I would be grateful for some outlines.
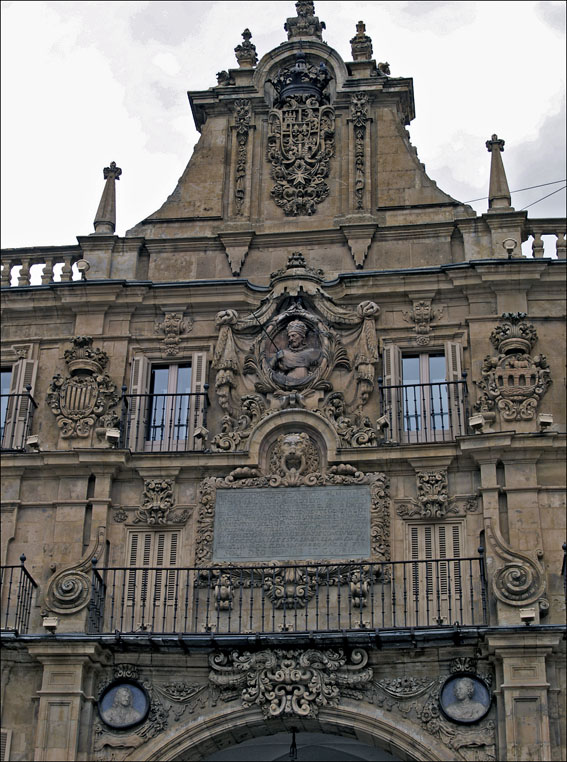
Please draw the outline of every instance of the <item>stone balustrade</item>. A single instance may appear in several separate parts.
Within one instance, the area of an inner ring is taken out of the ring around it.
[[[81,252],[77,249],[50,253],[48,249],[44,249],[38,251],[28,250],[5,250],[1,255],[1,263],[2,267],[0,283],[2,287],[13,286],[45,285],[55,282],[68,282],[73,280],[73,264],[81,258]]]
[[[534,258],[550,257],[552,253],[542,240],[542,236],[556,236],[556,255],[558,259],[565,259],[567,242],[565,237],[566,229],[566,222],[565,218],[542,218],[540,219],[527,219],[525,230],[526,234],[533,237],[532,246],[532,254]]]

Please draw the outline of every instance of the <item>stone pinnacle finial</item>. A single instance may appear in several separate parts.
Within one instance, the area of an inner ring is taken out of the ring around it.
[[[356,35],[350,40],[352,57],[354,61],[363,60],[367,61],[372,59],[373,50],[371,38],[365,34],[366,28],[363,21],[359,21],[356,26]]]
[[[105,180],[105,184],[94,222],[95,234],[114,234],[116,226],[116,205],[115,180],[119,180],[123,170],[113,161],[110,166],[103,169],[103,175]]]
[[[491,156],[491,161],[489,191],[489,210],[509,211],[513,211],[511,204],[511,196],[508,185],[501,154],[504,150],[505,141],[501,139],[494,133],[490,140],[486,141],[486,147]]]
[[[299,0],[295,3],[297,16],[288,18],[283,28],[288,32],[288,41],[294,38],[309,37],[313,37],[322,41],[322,30],[326,28],[325,23],[319,21],[319,17],[315,16],[314,2],[311,0]]]
[[[251,68],[255,67],[258,61],[258,58],[255,45],[250,42],[252,35],[249,29],[247,28],[242,32],[243,42],[234,48],[238,64],[242,68]]]

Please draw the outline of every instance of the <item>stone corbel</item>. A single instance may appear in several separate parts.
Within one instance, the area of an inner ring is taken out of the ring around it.
[[[341,224],[340,227],[345,237],[357,269],[362,269],[374,235],[378,227],[376,223],[360,223],[358,224]]]
[[[538,602],[538,607],[541,614],[547,613],[549,604],[545,596],[546,590],[546,581],[544,568],[541,562],[544,551],[540,550],[519,552],[511,548],[505,541],[491,518],[487,518],[485,525],[488,550],[488,557],[493,556],[492,571],[489,570],[493,592],[497,599],[502,603],[512,607],[528,607]]]
[[[234,276],[238,276],[244,263],[246,257],[254,234],[252,231],[235,231],[233,232],[224,232],[218,234],[227,256],[231,271]]]
[[[105,551],[106,539],[106,527],[100,525],[97,529],[95,540],[84,556],[77,563],[65,567],[54,575],[49,582],[45,594],[44,600],[45,608],[58,614],[67,615],[76,614],[88,605],[91,593],[92,563],[93,559],[101,560]]]

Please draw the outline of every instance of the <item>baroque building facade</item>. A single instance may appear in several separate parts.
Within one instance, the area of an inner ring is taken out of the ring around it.
[[[530,218],[512,207],[502,159],[504,142],[495,135],[485,144],[490,156],[489,209],[482,216],[439,189],[426,173],[405,129],[414,117],[413,80],[392,76],[388,64],[376,62],[363,22],[357,23],[349,63],[325,43],[312,1],[300,0],[285,26],[288,40],[259,59],[249,29],[236,49],[237,67],[217,74],[217,85],[188,95],[201,138],[171,197],[123,237],[115,235],[115,185],[122,171],[113,161],[104,171],[104,187],[92,234],[78,237],[78,245],[2,251],[2,760],[158,760],[239,759],[276,759],[281,738],[292,758],[309,759],[328,742],[326,759],[473,760],[561,760],[565,754],[564,341],[565,220]],[[556,257],[544,256],[543,235],[555,237]],[[521,244],[532,237],[532,256],[523,256]]]

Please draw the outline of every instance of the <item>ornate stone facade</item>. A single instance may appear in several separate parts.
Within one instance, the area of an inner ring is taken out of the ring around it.
[[[8,759],[203,760],[248,740],[251,760],[261,755],[253,738],[286,734],[285,749],[313,733],[368,743],[361,757],[384,752],[396,759],[517,761],[565,759],[564,666],[565,401],[558,371],[563,363],[565,253],[563,221],[534,219],[511,208],[499,138],[490,142],[489,209],[482,215],[442,191],[426,174],[405,128],[415,116],[412,80],[373,60],[372,41],[359,21],[348,61],[326,43],[313,3],[300,0],[286,24],[287,39],[270,51],[257,51],[246,28],[232,67],[188,94],[200,141],[179,182],[162,207],[122,235],[116,235],[115,162],[106,168],[95,232],[67,245],[2,251],[2,462],[1,549],[2,738]],[[548,257],[547,242],[555,235],[557,258]],[[534,257],[521,253],[532,236]],[[229,62],[232,45],[218,58]]]

